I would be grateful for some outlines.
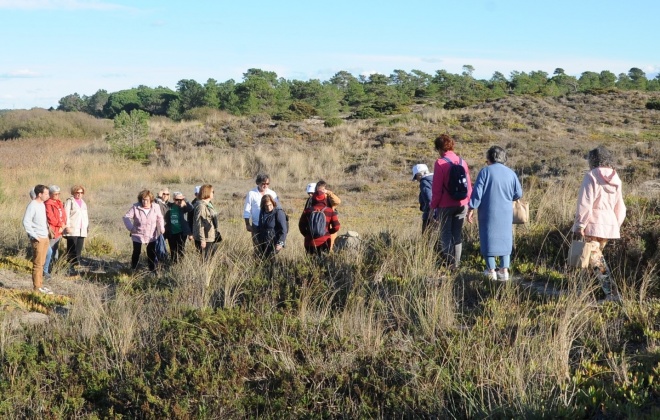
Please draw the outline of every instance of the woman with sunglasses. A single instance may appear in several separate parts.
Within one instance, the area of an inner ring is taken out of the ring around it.
[[[63,235],[66,239],[67,243],[67,249],[66,258],[70,265],[70,270],[73,272],[76,266],[81,264],[81,255],[85,239],[88,235],[89,226],[88,209],[83,197],[85,193],[85,188],[81,185],[74,185],[71,189],[72,196],[67,199],[64,206],[66,215],[67,225]]]

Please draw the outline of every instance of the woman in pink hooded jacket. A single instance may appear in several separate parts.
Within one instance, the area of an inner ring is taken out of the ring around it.
[[[613,166],[613,156],[603,145],[589,151],[588,158],[590,171],[586,173],[579,191],[576,217],[572,230],[580,236],[587,242],[592,242],[590,262],[590,266],[597,275],[607,300],[615,300],[619,297],[612,295],[611,280],[611,272],[604,259],[602,251],[606,244],[608,239],[620,239],[620,228],[626,216],[626,209],[622,195],[622,183]]]
[[[154,195],[148,190],[143,190],[138,195],[138,202],[133,205],[123,217],[123,222],[130,233],[133,245],[133,250],[131,260],[131,267],[134,271],[137,269],[143,243],[146,244],[149,271],[155,272],[156,266],[156,240],[165,230],[164,223],[164,219],[159,205],[154,205]]]

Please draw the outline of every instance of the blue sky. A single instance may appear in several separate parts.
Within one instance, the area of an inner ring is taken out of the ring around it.
[[[581,0],[544,2],[509,0],[318,1],[286,0],[279,1],[171,0],[0,0],[0,109],[12,109],[57,106],[59,99],[68,94],[92,95],[100,88],[112,92],[141,85],[174,87],[180,79],[194,79],[203,84],[208,78],[239,81],[249,67],[272,71],[287,79],[328,79],[342,69],[356,75],[376,72],[388,75],[395,69],[409,71],[416,69],[432,74],[441,69],[460,74],[463,64],[475,67],[474,77],[489,79],[496,70],[508,77],[512,71],[545,71],[551,74],[558,67],[577,77],[583,72],[609,70],[618,74],[638,66],[652,79],[660,70],[660,51],[657,32],[660,3],[656,0],[621,1],[607,0]]]

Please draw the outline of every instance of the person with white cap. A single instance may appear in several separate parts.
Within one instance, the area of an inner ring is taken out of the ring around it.
[[[309,183],[306,188],[306,192],[308,195],[304,208],[305,209],[311,206],[311,203],[312,197],[316,190],[316,187],[317,183]]]
[[[425,164],[417,164],[412,167],[412,181],[419,181],[419,186],[420,190],[419,197],[420,211],[422,211],[422,232],[424,234],[432,218],[430,205],[432,197],[432,193],[433,173],[429,173],[429,167]]]

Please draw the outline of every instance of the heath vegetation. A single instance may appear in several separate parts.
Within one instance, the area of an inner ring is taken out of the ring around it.
[[[79,111],[104,110],[97,104],[74,112],[16,111],[0,114],[0,133],[10,133],[0,145],[0,200],[6,217],[1,218],[0,359],[0,416],[4,418],[364,418],[480,418],[657,418],[660,414],[660,181],[660,112],[646,105],[660,99],[656,92],[578,85],[563,95],[508,94],[460,107],[437,103],[370,104],[378,113],[365,120],[331,112],[315,114],[301,103],[278,110],[280,115],[248,110],[243,115],[213,106],[186,108],[187,98],[177,96],[176,121],[164,116],[171,107],[151,103],[154,110],[139,138],[154,145],[136,160],[115,146],[130,147],[120,129],[131,121],[131,109],[118,120],[95,119]],[[456,137],[458,153],[470,164],[474,180],[489,146],[499,144],[509,152],[508,165],[518,173],[533,215],[528,225],[516,227],[511,284],[494,284],[482,280],[477,227],[465,226],[464,266],[456,273],[447,272],[433,250],[435,235],[422,236],[417,184],[410,182],[412,164],[435,162],[432,139],[442,132]],[[157,276],[134,274],[128,269],[131,246],[121,218],[142,188],[180,190],[190,199],[194,185],[212,183],[224,240],[215,259],[202,264],[191,245],[180,264],[162,267]],[[44,297],[10,286],[9,277],[22,277],[29,288],[28,243],[21,224],[30,188],[36,184],[85,185],[92,226],[83,257],[95,270],[70,278],[57,266],[51,288],[59,295]],[[602,143],[615,153],[628,211],[621,238],[604,250],[623,302],[597,303],[602,296],[593,277],[566,267],[566,258],[578,187],[587,168],[585,153]],[[317,260],[306,257],[296,224],[306,198],[305,185],[322,177],[343,200],[338,213],[344,231],[360,232],[360,247]],[[255,260],[242,217],[243,199],[258,172],[267,172],[291,221],[287,246],[273,265]],[[49,324],[29,326],[15,323],[16,316],[29,310],[49,314]],[[260,86],[255,79],[218,90],[242,98]],[[303,86],[292,84],[290,90],[302,96]],[[27,130],[23,127],[52,127],[53,131]],[[78,126],[81,136],[66,130]]]

